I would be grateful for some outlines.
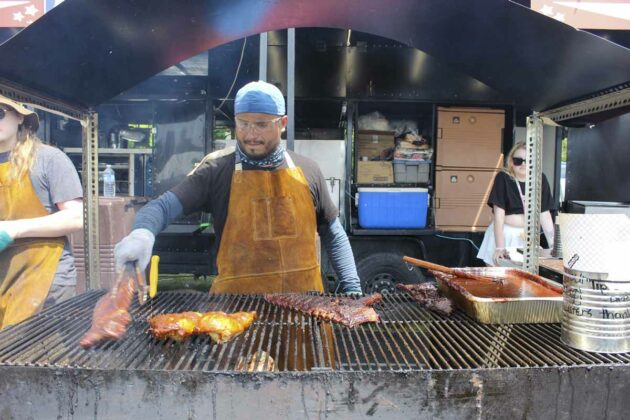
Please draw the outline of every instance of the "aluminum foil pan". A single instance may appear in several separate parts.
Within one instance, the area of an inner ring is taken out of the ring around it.
[[[563,300],[562,289],[558,284],[539,276],[518,269],[499,267],[489,267],[487,268],[464,268],[460,269],[472,274],[494,279],[496,281],[466,279],[438,272],[432,272],[435,276],[440,290],[461,309],[477,321],[487,324],[546,323],[557,323],[561,322]]]

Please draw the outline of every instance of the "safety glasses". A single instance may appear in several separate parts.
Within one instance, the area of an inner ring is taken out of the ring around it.
[[[282,117],[279,117],[274,119],[268,120],[248,121],[237,118],[235,120],[236,128],[243,131],[251,130],[257,133],[261,133],[266,131],[270,129],[273,125],[280,121]]]
[[[526,163],[526,159],[522,158],[514,157],[513,156],[512,161],[515,166],[520,166]]]

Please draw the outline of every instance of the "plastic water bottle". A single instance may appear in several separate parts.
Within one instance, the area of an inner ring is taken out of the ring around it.
[[[105,169],[103,173],[103,197],[116,197],[115,175],[114,171],[109,163],[107,164]]]

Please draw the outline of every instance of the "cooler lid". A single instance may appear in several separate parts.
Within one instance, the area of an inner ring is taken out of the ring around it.
[[[420,192],[421,193],[425,193],[429,190],[425,188],[388,188],[366,187],[359,187],[357,191],[361,193],[364,192],[368,192],[391,193],[389,192],[398,193],[406,193],[404,192],[410,193],[414,192],[416,193]]]

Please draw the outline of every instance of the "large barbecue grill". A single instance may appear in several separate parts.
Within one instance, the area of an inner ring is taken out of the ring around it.
[[[103,344],[93,350],[82,350],[77,343],[89,327],[93,308],[102,291],[89,293],[43,312],[27,321],[0,333],[0,363],[4,365],[46,366],[59,368],[168,370],[228,372],[236,369],[237,361],[263,351],[276,361],[275,371],[295,371],[312,359],[314,363],[308,370],[370,371],[409,371],[431,369],[459,369],[623,364],[630,363],[630,354],[609,355],[580,352],[564,345],[559,341],[560,324],[482,325],[460,312],[448,318],[424,310],[404,294],[387,295],[375,308],[381,317],[381,323],[367,324],[351,329],[337,324],[319,321],[309,316],[270,304],[257,296],[235,295],[212,295],[196,292],[163,292],[151,303],[139,308],[135,301],[131,311],[134,321],[122,340]],[[182,342],[156,340],[147,333],[147,317],[155,314],[189,311],[257,311],[258,318],[244,334],[225,344],[214,344],[207,336],[196,336]],[[323,324],[331,325],[329,331],[319,327]]]
[[[36,418],[61,410],[61,416],[115,417],[136,412],[172,418],[185,417],[186,410],[210,410],[218,416],[247,417],[264,409],[267,415],[298,417],[332,411],[344,416],[384,413],[390,418],[431,413],[439,407],[440,413],[465,416],[483,412],[487,415],[515,414],[548,417],[595,414],[600,418],[605,408],[611,418],[628,408],[627,397],[630,385],[629,354],[590,354],[561,345],[559,324],[481,325],[460,311],[448,318],[423,310],[405,294],[388,295],[375,307],[382,321],[349,329],[267,303],[259,296],[231,295],[211,295],[195,292],[166,292],[140,308],[135,301],[132,310],[134,321],[123,339],[83,351],[77,343],[90,325],[92,309],[103,291],[92,291],[45,311],[24,322],[0,332],[0,410],[19,418],[32,416]],[[188,310],[258,311],[258,319],[247,331],[227,344],[213,344],[208,337],[197,336],[183,342],[159,341],[147,334],[147,316]],[[271,371],[248,373],[239,362],[265,351],[276,363]],[[33,405],[24,405],[24,395],[32,395]],[[574,396],[587,391],[588,398]],[[500,410],[490,414],[488,406]],[[571,403],[561,402],[573,395]]]

